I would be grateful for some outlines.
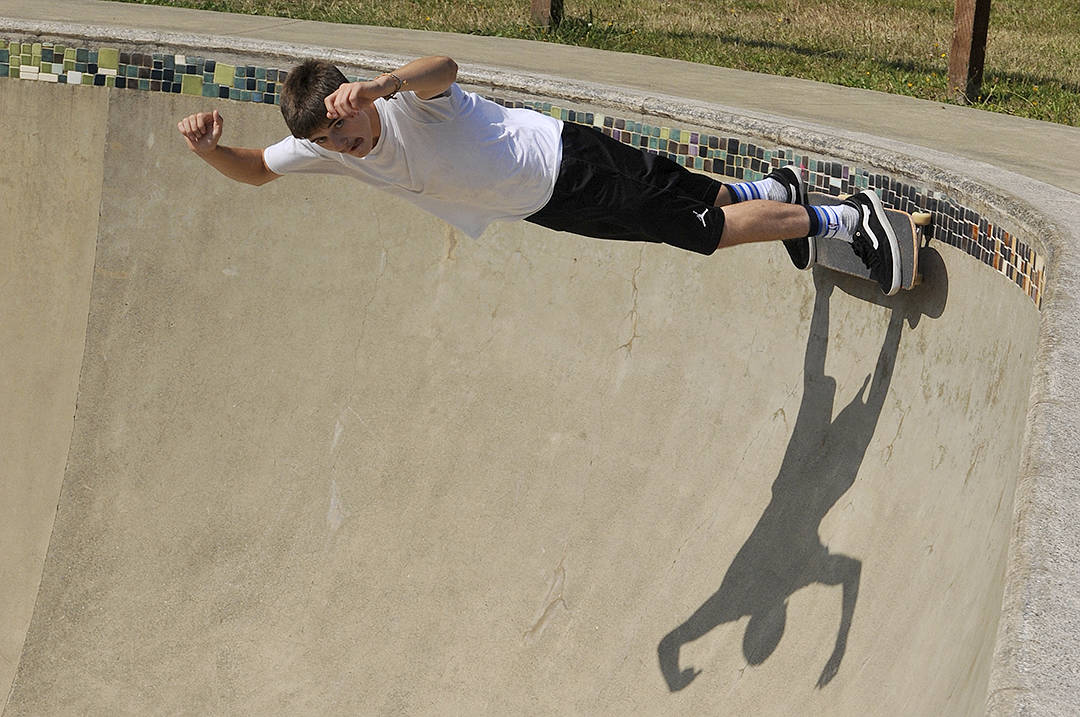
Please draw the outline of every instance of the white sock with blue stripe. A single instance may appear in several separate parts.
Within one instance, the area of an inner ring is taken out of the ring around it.
[[[826,238],[836,238],[850,243],[860,220],[860,213],[856,208],[846,205],[808,205],[807,210],[811,220],[810,236]]]
[[[759,199],[786,202],[790,201],[788,189],[784,184],[770,177],[759,181],[727,184],[734,202],[738,202]]]

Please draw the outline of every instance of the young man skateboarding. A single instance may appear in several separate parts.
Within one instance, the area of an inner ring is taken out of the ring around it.
[[[369,81],[351,83],[330,63],[310,59],[290,71],[282,89],[281,111],[292,135],[264,149],[234,148],[219,144],[224,122],[218,111],[192,114],[177,124],[190,149],[221,173],[237,181],[260,185],[292,172],[339,174],[357,179],[408,200],[476,238],[493,221],[524,220],[553,229],[604,239],[660,242],[709,256],[718,248],[753,242],[784,240],[797,266],[808,267],[813,261],[813,237],[836,237],[848,241],[887,295],[898,290],[898,245],[878,196],[869,190],[838,206],[805,206],[805,190],[797,169],[785,166],[757,182],[725,184],[689,171],[673,161],[621,143],[592,128],[567,123],[527,109],[508,109],[457,86],[457,65],[449,57],[425,57]]]

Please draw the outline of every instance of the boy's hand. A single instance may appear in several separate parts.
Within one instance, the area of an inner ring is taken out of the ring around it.
[[[376,99],[387,95],[393,89],[385,87],[385,82],[380,82],[381,78],[377,80],[342,84],[332,93],[326,97],[325,104],[327,111],[327,118],[333,120],[357,115],[365,104],[372,102]]]
[[[196,113],[185,118],[178,123],[178,129],[185,138],[190,149],[198,154],[207,154],[215,150],[222,134],[223,126],[223,119],[217,110],[211,112]]]

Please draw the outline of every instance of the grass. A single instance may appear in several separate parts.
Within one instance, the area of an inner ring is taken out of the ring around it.
[[[640,0],[632,4],[613,0],[566,0],[564,20],[557,28],[545,29],[528,24],[529,0],[152,0],[133,0],[144,3],[355,24],[386,26],[528,39],[651,55],[813,80],[947,102],[947,64],[953,24],[952,0],[835,0],[829,4],[812,0]],[[1075,0],[993,0],[983,91],[972,105],[988,110],[1080,127],[1080,19]]]

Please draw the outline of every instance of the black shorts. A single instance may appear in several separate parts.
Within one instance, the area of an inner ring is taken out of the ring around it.
[[[552,197],[544,207],[525,220],[553,229],[603,239],[660,242],[708,256],[716,250],[723,230],[724,216],[722,209],[713,206],[722,183],[688,170],[670,159],[626,145],[593,128],[565,122],[562,133],[563,151],[560,169]]]

